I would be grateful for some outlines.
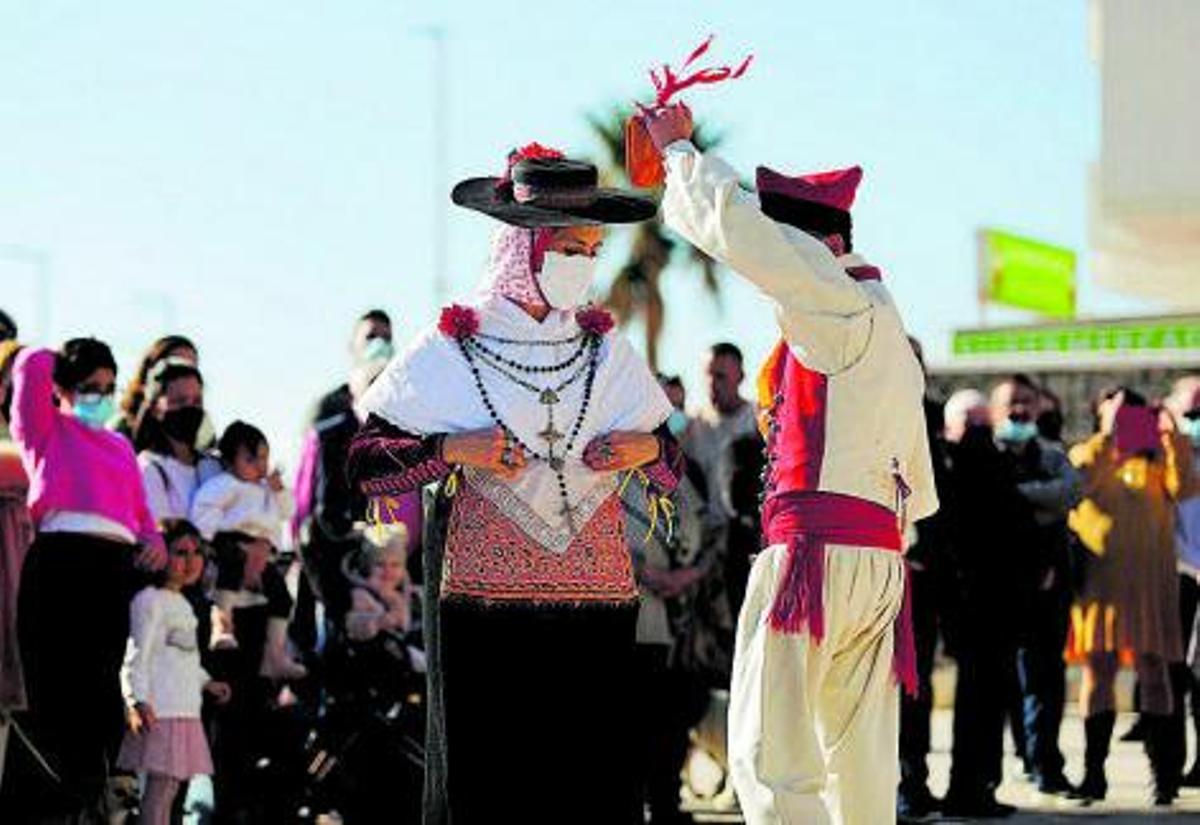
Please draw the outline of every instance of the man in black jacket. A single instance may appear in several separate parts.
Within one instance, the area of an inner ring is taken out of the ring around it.
[[[951,817],[1001,817],[1011,815],[1014,809],[995,800],[995,793],[1001,774],[1004,709],[1004,675],[1012,669],[1017,639],[1013,617],[1021,598],[1020,586],[1031,563],[1026,525],[1030,523],[1027,504],[1018,496],[1008,463],[995,442],[982,395],[972,390],[955,394],[947,404],[947,448],[950,496],[948,534],[956,577],[953,601],[944,629],[948,649],[958,664],[950,786],[941,811]]]
[[[990,410],[996,442],[1007,464],[1009,475],[1026,507],[1024,512],[1034,551],[1023,574],[1022,592],[1028,595],[1017,636],[1016,667],[1022,700],[1021,717],[1017,723],[1023,725],[1025,751],[1022,755],[1039,790],[1051,794],[1067,794],[1073,790],[1063,774],[1064,761],[1058,742],[1065,702],[1066,671],[1063,656],[1068,630],[1071,599],[1067,515],[1079,499],[1080,479],[1061,446],[1041,436],[1038,426],[1044,409],[1042,392],[1027,376],[1018,373],[996,384],[991,393]]]
[[[292,635],[302,649],[313,649],[316,643],[315,598],[324,601],[327,615],[342,615],[348,606],[343,588],[330,586],[340,581],[342,558],[360,547],[361,537],[353,525],[364,518],[365,500],[349,483],[345,470],[350,443],[360,424],[353,408],[356,399],[383,368],[393,353],[391,320],[385,311],[374,309],[361,316],[355,324],[351,345],[353,364],[349,381],[330,391],[317,402],[305,440],[303,457],[297,482],[297,508],[296,531],[306,572],[298,596]],[[409,556],[419,558],[419,552]]]
[[[948,534],[950,519],[946,444],[943,434],[944,424],[943,405],[926,396],[924,410],[935,484],[942,507],[936,514],[917,523],[906,556],[910,566],[911,600],[914,638],[917,661],[918,691],[916,697],[901,692],[900,743],[900,781],[897,800],[897,813],[902,818],[922,818],[934,812],[941,805],[928,788],[928,756],[931,744],[932,674],[944,603],[948,595],[948,578],[951,571],[948,555]],[[921,345],[914,339],[909,340],[924,368]]]

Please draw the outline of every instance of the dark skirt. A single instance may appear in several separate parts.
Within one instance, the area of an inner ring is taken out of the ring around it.
[[[635,733],[630,712],[636,701],[634,646],[636,605],[579,607],[489,606],[448,602],[440,605],[440,673],[443,718],[439,727],[443,740],[446,804],[452,825],[505,821],[618,825],[642,821],[636,788]]]
[[[62,781],[53,784],[38,767],[26,764],[20,790],[26,805],[43,813],[65,813],[91,809],[97,802],[120,747],[125,719],[119,679],[129,628],[129,604],[133,594],[145,581],[133,568],[133,546],[81,533],[47,533],[36,536],[22,571],[18,610],[18,631],[28,699],[28,734]]]

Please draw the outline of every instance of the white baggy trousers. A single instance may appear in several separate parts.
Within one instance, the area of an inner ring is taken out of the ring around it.
[[[886,825],[894,822],[898,773],[899,690],[893,676],[894,622],[902,606],[905,584],[904,557],[895,551],[829,544],[826,549],[824,595],[825,637],[815,644],[806,632],[785,635],[769,628],[769,615],[787,559],[787,546],[772,546],[758,556],[752,568],[737,630],[729,716],[730,761],[733,782],[747,825]]]

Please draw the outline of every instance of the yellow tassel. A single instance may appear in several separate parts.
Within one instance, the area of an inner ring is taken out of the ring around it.
[[[367,516],[367,521],[372,531],[377,543],[382,543],[383,529],[381,513],[382,505],[382,499],[378,497],[373,497],[368,501]]]
[[[668,544],[673,541],[675,514],[675,504],[669,497],[663,496],[659,496],[659,506],[663,512],[666,523],[666,536]]]
[[[643,540],[644,543],[649,541],[653,536],[657,526],[659,503],[658,497],[653,495],[648,495],[647,500],[649,503],[648,511],[650,516],[650,524],[646,535]]]
[[[649,480],[645,473],[636,467],[627,471],[624,478],[619,487],[618,491],[618,495],[623,497],[628,485],[632,479],[636,476],[640,478],[644,486],[648,486]]]
[[[452,498],[457,494],[459,482],[458,479],[458,472],[454,470],[448,478],[444,486],[444,493],[447,498]]]
[[[647,493],[647,499],[649,503],[650,525],[649,529],[644,540],[648,541],[654,535],[658,522],[660,511],[665,522],[666,541],[670,543],[673,539],[675,506],[672,500],[665,496],[661,496]]]
[[[675,504],[669,497],[656,495],[651,492],[651,483],[647,474],[639,468],[629,469],[618,488],[618,495],[623,497],[630,482],[635,478],[639,479],[643,485],[648,503],[648,514],[650,518],[650,526],[642,542],[648,542],[653,536],[657,527],[660,509],[666,521],[666,538],[669,543],[673,538]]]

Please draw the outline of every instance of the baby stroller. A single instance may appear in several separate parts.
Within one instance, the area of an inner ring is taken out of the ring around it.
[[[306,773],[303,798],[298,808],[301,819],[336,810],[348,823],[420,823],[421,817],[426,712],[423,655],[419,646],[419,617],[410,631],[381,630],[373,639],[354,641],[346,629],[345,612],[326,613],[326,638],[319,669],[320,691],[311,728],[305,746]],[[348,593],[352,587],[364,585],[354,568],[354,555],[349,553],[341,561],[341,582],[324,582],[325,592],[336,586]],[[344,592],[329,600],[335,603],[350,604]]]

